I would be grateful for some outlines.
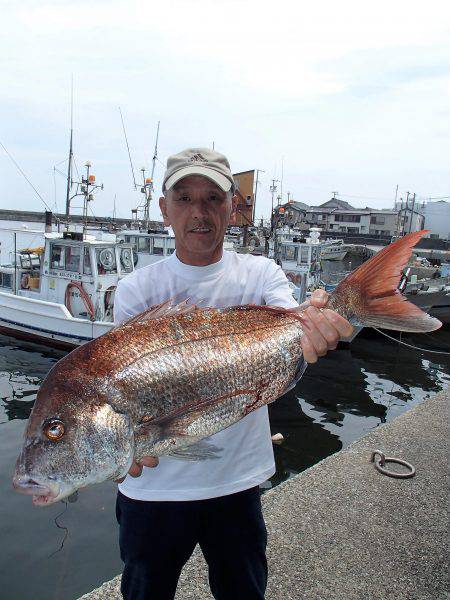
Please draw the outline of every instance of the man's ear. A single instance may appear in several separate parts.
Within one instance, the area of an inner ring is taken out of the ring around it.
[[[230,225],[235,225],[237,221],[237,210],[238,198],[235,194],[232,198],[232,210],[229,221]]]
[[[165,226],[169,226],[171,224],[167,213],[166,204],[166,198],[163,196],[159,198],[159,206],[164,220],[164,224]]]

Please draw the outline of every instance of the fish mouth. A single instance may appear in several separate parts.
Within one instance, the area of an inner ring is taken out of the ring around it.
[[[56,483],[40,483],[36,478],[32,478],[28,476],[20,476],[16,475],[13,479],[13,487],[17,492],[32,496],[32,501],[35,506],[43,506],[55,503],[60,495],[60,486]]]

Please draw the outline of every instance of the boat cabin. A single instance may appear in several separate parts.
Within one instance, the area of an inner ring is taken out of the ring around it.
[[[130,244],[98,240],[91,236],[85,236],[80,232],[44,233],[44,246],[20,249],[16,253],[15,264],[0,265],[0,291],[53,303],[65,305],[72,317],[99,321],[112,321],[114,294],[119,279],[134,270],[133,249]]]
[[[171,255],[175,250],[175,237],[167,232],[162,232],[139,230],[127,230],[117,234],[117,240],[124,242],[132,246],[133,250],[133,255],[134,267],[139,268],[157,262]]]

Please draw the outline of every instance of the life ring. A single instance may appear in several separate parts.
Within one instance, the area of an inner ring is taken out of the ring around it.
[[[95,321],[95,315],[94,307],[92,301],[90,297],[80,282],[74,281],[70,281],[67,286],[65,292],[65,305],[71,315],[74,316],[71,309],[70,290],[73,286],[74,287],[79,290],[82,299],[84,303],[91,321]]]
[[[30,277],[28,273],[23,273],[21,277],[20,283],[21,289],[29,289],[30,287],[29,283],[30,279]]]

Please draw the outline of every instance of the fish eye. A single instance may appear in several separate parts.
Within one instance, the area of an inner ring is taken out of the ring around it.
[[[61,439],[65,432],[65,425],[59,420],[55,419],[46,423],[43,428],[44,435],[51,441],[57,441]]]

